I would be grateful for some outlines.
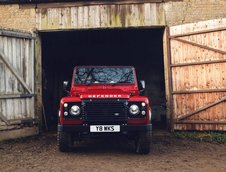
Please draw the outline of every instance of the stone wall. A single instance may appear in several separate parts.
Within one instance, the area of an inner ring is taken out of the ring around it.
[[[33,8],[22,9],[19,5],[15,4],[13,5],[0,5],[0,28],[3,29],[10,29],[26,31],[31,31],[35,30],[35,25],[36,27],[35,21],[36,23],[35,16],[35,9]]]
[[[165,3],[164,7],[167,25],[171,26],[176,25],[178,25],[186,23],[192,23],[194,22],[207,20],[221,18],[226,18],[226,0],[185,0],[182,2],[169,2]]]

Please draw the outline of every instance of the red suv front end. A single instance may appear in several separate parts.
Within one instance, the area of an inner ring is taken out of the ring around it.
[[[148,98],[140,95],[145,86],[139,90],[134,67],[126,66],[79,66],[75,67],[71,84],[70,93],[68,90],[68,96],[62,97],[60,104],[58,132],[58,143],[60,151],[70,151],[73,142],[86,136],[90,137],[94,136],[113,135],[126,135],[129,137],[134,139],[136,147],[136,151],[139,153],[149,153],[150,149],[152,127],[151,122],[151,111]]]

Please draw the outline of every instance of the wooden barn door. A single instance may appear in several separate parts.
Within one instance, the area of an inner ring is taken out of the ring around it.
[[[0,131],[13,128],[17,125],[21,125],[25,123],[33,123],[35,118],[34,107],[34,41],[31,34],[27,33],[23,33],[3,30],[0,30]]]
[[[169,29],[169,51],[170,80],[171,104],[173,108],[172,111],[172,128],[175,130],[222,130],[226,131],[226,19],[216,19],[218,20],[213,20],[171,27]]]

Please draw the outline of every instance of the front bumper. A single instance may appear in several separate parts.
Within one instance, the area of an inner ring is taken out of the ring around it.
[[[58,131],[61,132],[78,133],[90,133],[90,125],[58,125]],[[147,124],[145,125],[120,125],[120,133],[137,132],[145,132],[152,131],[152,124]]]

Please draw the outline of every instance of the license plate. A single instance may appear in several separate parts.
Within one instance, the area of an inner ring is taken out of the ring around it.
[[[118,125],[91,125],[90,128],[90,132],[120,132],[120,126]]]

